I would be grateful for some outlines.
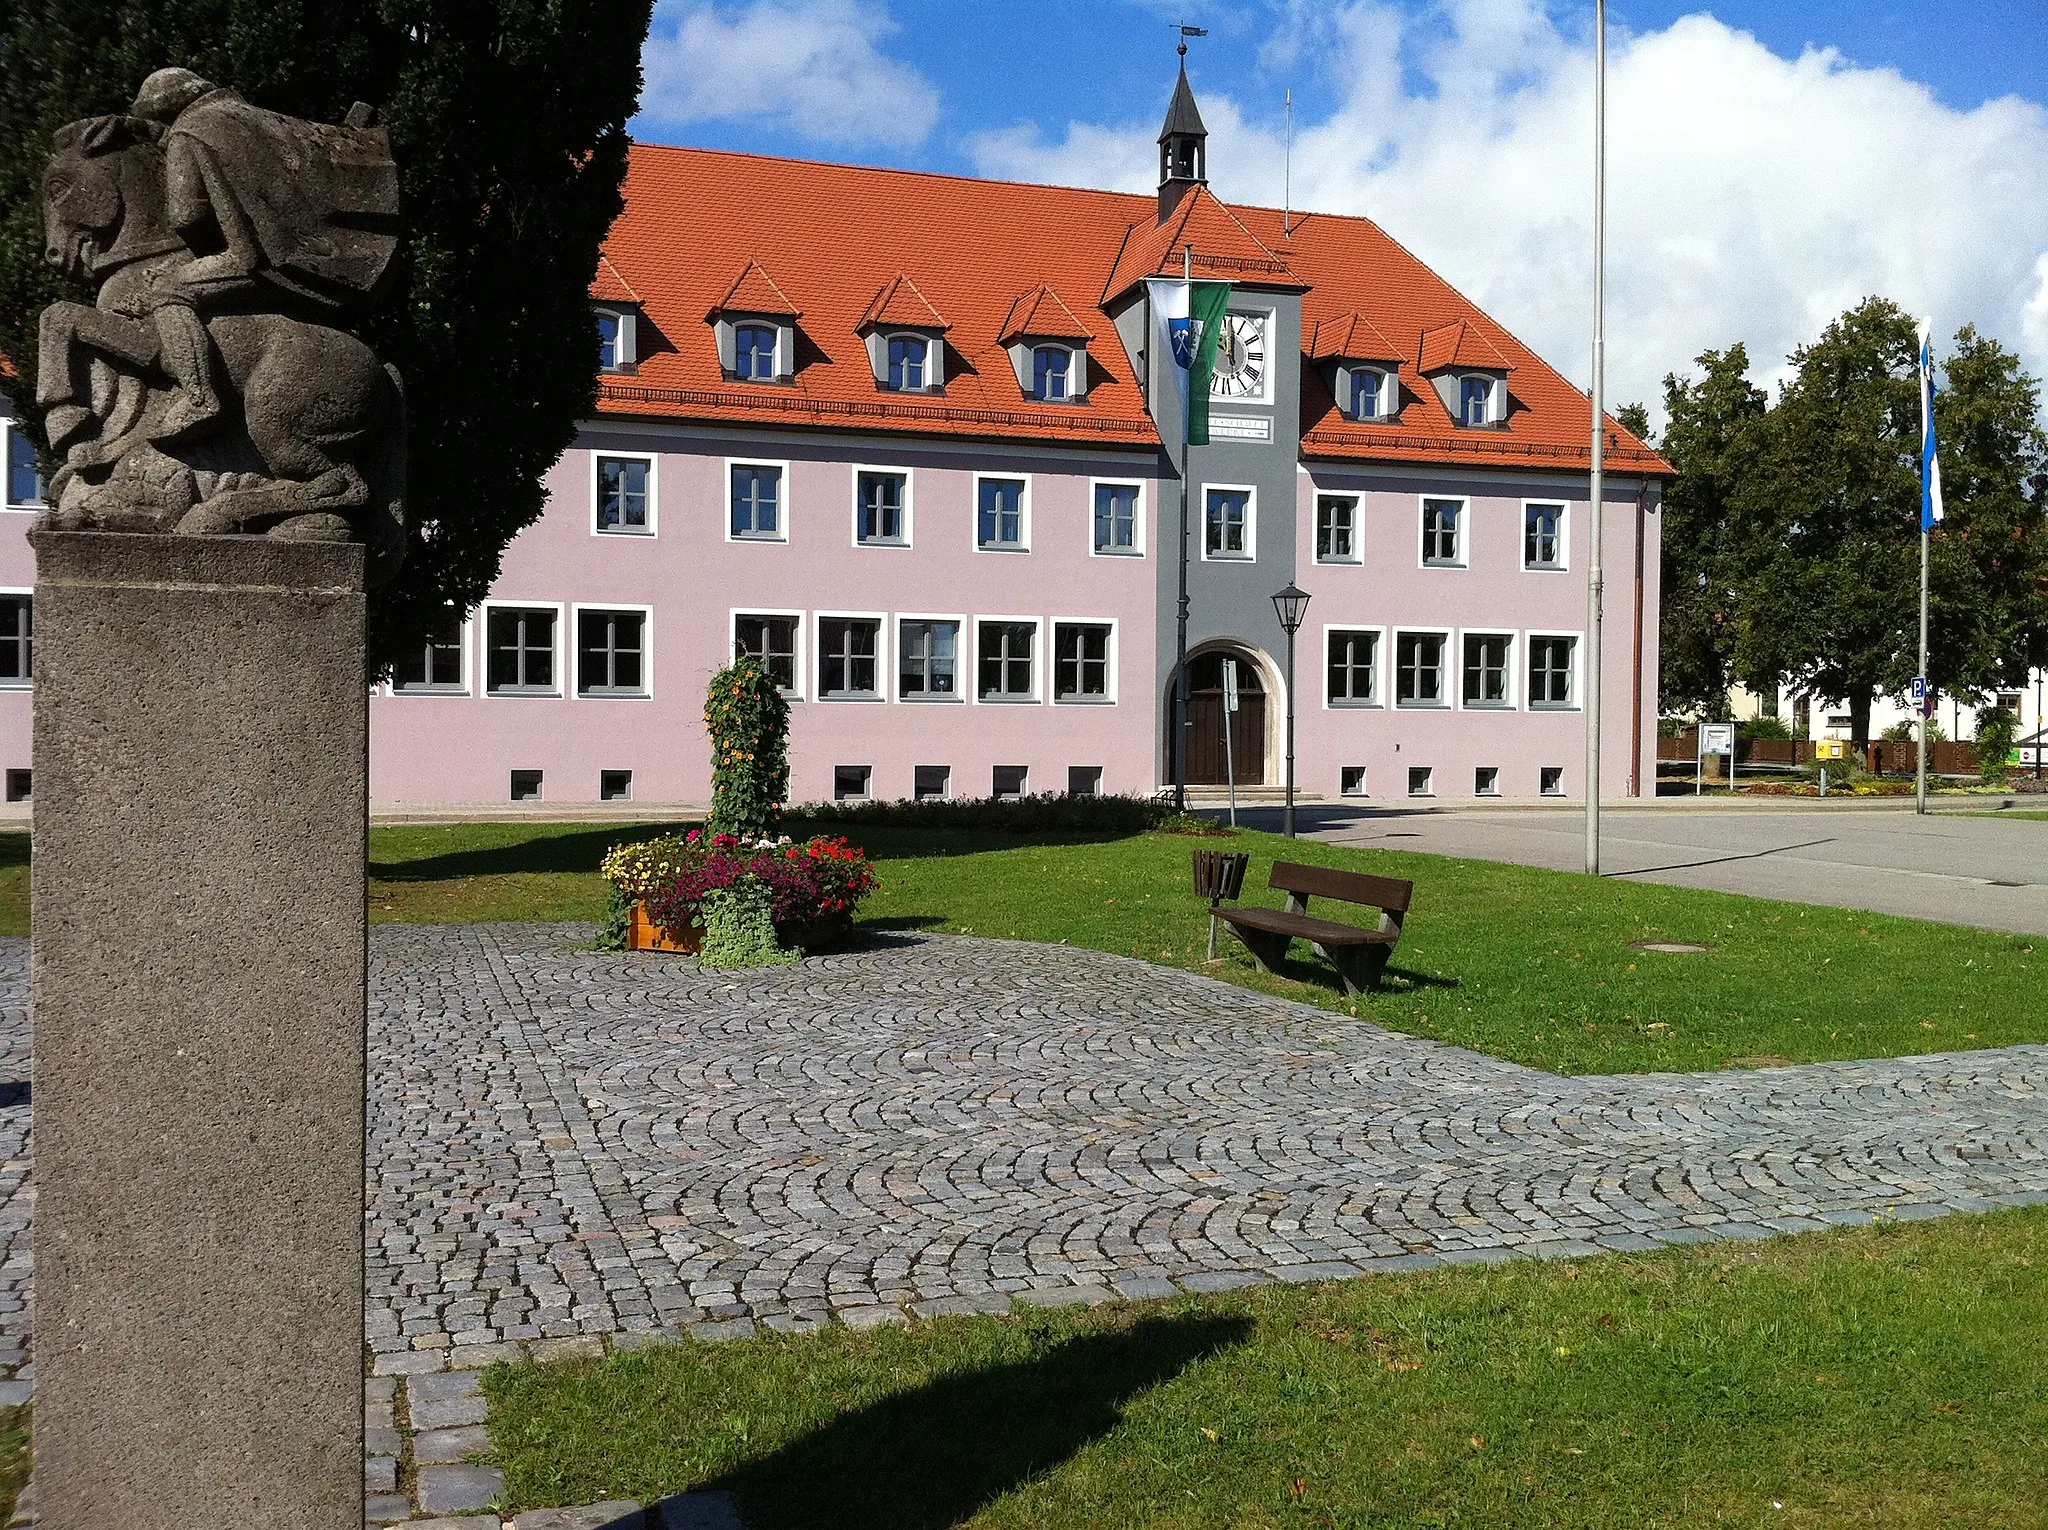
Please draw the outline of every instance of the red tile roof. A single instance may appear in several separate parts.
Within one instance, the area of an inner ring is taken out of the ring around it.
[[[1458,321],[1427,331],[1421,337],[1418,371],[1425,376],[1456,368],[1508,371],[1514,370],[1512,364],[1489,340],[1465,320]]]
[[[1056,339],[1093,340],[1093,333],[1051,287],[1041,284],[1016,298],[998,334],[999,341],[1006,342],[1027,336]]]
[[[601,254],[597,272],[591,288],[592,298],[599,302],[638,304],[639,297],[626,282],[606,255]]]
[[[713,313],[747,313],[773,317],[799,318],[802,314],[758,262],[749,261],[746,267],[725,294],[714,306]]]
[[[947,330],[952,327],[937,311],[907,275],[899,274],[881,290],[871,302],[856,327],[860,332],[872,327],[893,326]]]
[[[1397,363],[1406,359],[1405,353],[1386,337],[1361,314],[1353,312],[1313,324],[1305,352],[1312,360],[1332,359]]]
[[[1286,234],[1279,209],[1226,208],[1203,187],[1189,193],[1162,227],[1154,197],[639,144],[631,153],[624,211],[606,242],[606,263],[643,306],[638,375],[602,379],[599,406],[604,415],[1146,447],[1159,443],[1130,359],[1102,307],[1148,275],[1179,273],[1182,243],[1195,242],[1197,275],[1302,293],[1304,332],[1354,313],[1383,336],[1414,336],[1460,323],[1512,368],[1511,415],[1501,428],[1459,429],[1416,369],[1419,352],[1400,356],[1404,406],[1394,422],[1352,422],[1339,416],[1316,367],[1304,369],[1303,454],[1310,459],[1582,468],[1589,457],[1587,398],[1368,219],[1298,214]],[[808,345],[792,383],[772,387],[726,381],[706,318],[755,263],[771,267]],[[1025,290],[1046,287],[1090,335],[1091,388],[1083,401],[1026,401],[1004,346]],[[870,318],[934,328],[950,322],[945,393],[911,398],[879,390],[859,331]],[[1670,470],[1617,425],[1610,427],[1610,463],[1618,472]]]

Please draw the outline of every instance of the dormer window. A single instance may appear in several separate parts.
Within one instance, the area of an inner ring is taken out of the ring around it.
[[[1070,395],[1069,381],[1072,358],[1072,352],[1064,346],[1042,345],[1033,349],[1033,397],[1043,401],[1065,401]]]
[[[896,391],[923,390],[927,385],[926,376],[930,342],[924,337],[913,335],[892,335],[887,340],[887,366],[888,386]]]
[[[1388,371],[1373,366],[1352,366],[1342,370],[1340,377],[1342,384],[1341,410],[1347,418],[1358,421],[1377,421],[1392,418],[1398,393],[1398,384]]]
[[[1460,423],[1467,426],[1482,426],[1493,421],[1493,399],[1495,380],[1489,377],[1468,375],[1461,379],[1460,398]]]
[[[779,374],[776,363],[778,344],[778,332],[775,326],[759,323],[742,323],[735,326],[733,374],[737,380],[773,382]]]
[[[636,360],[636,327],[634,313],[624,309],[598,308],[595,313],[599,347],[600,368],[604,371],[618,371],[632,366]]]

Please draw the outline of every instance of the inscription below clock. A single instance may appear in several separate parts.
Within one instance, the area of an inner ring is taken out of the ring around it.
[[[1265,321],[1262,315],[1229,313],[1218,337],[1217,359],[1212,385],[1212,395],[1224,397],[1253,397],[1263,394],[1266,365]]]

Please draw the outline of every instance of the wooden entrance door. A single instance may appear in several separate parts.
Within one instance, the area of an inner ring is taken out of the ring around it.
[[[1208,654],[1189,660],[1190,689],[1187,781],[1192,785],[1226,785],[1223,665],[1227,655]],[[1266,703],[1258,668],[1246,659],[1235,658],[1240,707],[1230,718],[1231,751],[1237,785],[1262,785],[1265,779]]]

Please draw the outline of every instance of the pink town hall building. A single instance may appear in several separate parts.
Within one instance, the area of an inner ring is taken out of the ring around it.
[[[1590,513],[1587,397],[1367,219],[1224,206],[1206,186],[1206,135],[1183,73],[1161,134],[1159,192],[1148,197],[644,145],[633,149],[625,199],[592,290],[604,368],[597,412],[550,474],[548,510],[510,545],[487,601],[459,614],[372,696],[372,802],[381,807],[708,799],[705,682],[739,651],[760,656],[790,697],[793,800],[1155,791],[1170,782],[1181,527],[1187,531],[1190,783],[1280,783],[1286,646],[1270,597],[1292,580],[1313,597],[1296,644],[1297,785],[1306,797],[1573,798],[1583,794],[1587,546],[1599,534],[1610,574],[1604,657],[1605,792],[1621,796],[1654,781],[1660,490],[1670,467],[1618,424],[1608,424],[1607,504]],[[0,760],[10,798],[28,797],[33,562],[25,537],[41,494],[25,438],[2,423],[9,472],[0,531]],[[1159,343],[1147,282],[1192,263],[1194,277],[1232,285],[1209,409],[1210,444],[1186,447],[1172,360]],[[1224,666],[1240,693],[1225,755]]]

